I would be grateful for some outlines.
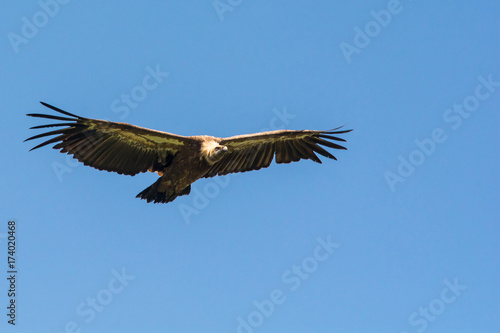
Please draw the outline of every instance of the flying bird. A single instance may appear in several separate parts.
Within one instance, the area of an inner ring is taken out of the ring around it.
[[[183,136],[122,123],[80,117],[43,102],[41,104],[63,115],[54,115],[34,113],[26,116],[57,120],[62,122],[31,127],[35,129],[54,127],[65,127],[30,137],[26,141],[54,135],[56,136],[32,148],[33,150],[55,142],[54,148],[71,155],[84,164],[97,169],[131,176],[148,171],[157,173],[160,177],[157,181],[135,196],[148,202],[167,203],[190,193],[192,183],[199,179],[267,168],[275,158],[277,164],[295,162],[305,158],[322,163],[315,153],[331,159],[337,159],[321,146],[337,149],[347,149],[335,142],[346,142],[335,135],[351,132],[338,128],[326,131],[304,130],[279,130],[222,138],[204,135],[196,136]]]

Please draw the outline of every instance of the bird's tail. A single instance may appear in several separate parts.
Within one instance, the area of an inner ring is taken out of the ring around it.
[[[161,182],[162,178],[160,178],[150,186],[139,193],[136,197],[142,199],[147,200],[147,202],[162,203],[167,203],[172,201],[179,196],[186,195],[190,193],[191,189],[191,184],[180,192],[176,192],[174,186],[167,188],[165,192],[159,191],[159,186]]]

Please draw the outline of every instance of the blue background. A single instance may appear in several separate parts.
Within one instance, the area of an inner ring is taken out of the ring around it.
[[[1,332],[293,332],[496,332],[500,331],[499,190],[499,125],[500,87],[478,89],[488,95],[461,123],[448,112],[454,105],[472,101],[481,77],[500,82],[499,1],[400,1],[385,28],[376,22],[370,11],[388,10],[388,1],[338,2],[236,1],[218,13],[211,1],[160,2],[74,1],[61,5],[48,16],[37,1],[9,2],[0,13],[0,65],[2,168],[0,244],[1,276],[5,276],[7,220],[17,220],[17,320],[15,329],[7,324],[7,280],[0,283]],[[86,117],[125,122],[184,135],[206,134],[222,137],[271,129],[328,129],[345,124],[354,131],[346,135],[348,151],[334,151],[339,161],[324,160],[322,165],[307,161],[285,165],[274,165],[264,170],[195,182],[192,193],[166,205],[152,205],[134,196],[155,181],[157,175],[122,176],[89,168],[50,148],[27,152],[36,143],[22,140],[41,132],[27,129],[45,121],[26,117],[26,113],[50,111],[37,103],[41,100]],[[111,104],[123,94],[139,93],[144,77],[155,67],[170,74],[132,108],[118,109]],[[329,239],[339,246],[321,262],[314,258],[319,240]],[[430,145],[433,130],[441,129],[446,141]],[[271,313],[269,304],[273,290],[283,295]],[[106,303],[96,312],[87,303],[91,297]],[[132,278],[121,285],[113,276],[123,271]],[[346,57],[340,45],[357,46],[357,52]],[[294,265],[310,271],[305,279],[292,272]],[[354,39],[357,31],[369,28],[370,37]],[[391,186],[386,179],[388,174],[402,178]],[[427,156],[415,140],[427,142]],[[453,294],[447,283],[461,286]],[[418,166],[399,166],[410,159]],[[37,32],[24,25],[38,23]],[[259,311],[254,302],[269,306]],[[286,110],[288,118],[278,118]]]

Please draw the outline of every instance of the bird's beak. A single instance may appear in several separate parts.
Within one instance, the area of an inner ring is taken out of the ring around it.
[[[227,152],[228,151],[228,147],[227,146],[223,146],[222,149],[223,151]]]

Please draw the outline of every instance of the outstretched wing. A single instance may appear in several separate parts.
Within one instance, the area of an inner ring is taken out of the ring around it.
[[[320,131],[304,130],[300,131],[282,130],[235,136],[223,139],[219,144],[228,147],[228,152],[221,160],[214,164],[204,177],[212,177],[218,175],[225,175],[231,173],[244,172],[268,167],[276,155],[276,163],[288,163],[298,161],[302,159],[310,159],[321,164],[321,161],[315,153],[332,159],[336,159],[333,155],[321,146],[337,149],[346,149],[346,148],[333,142],[338,141],[345,142],[345,140],[334,135],[350,132],[352,130],[338,130],[338,128],[329,131]]]
[[[64,128],[40,134],[29,138],[24,141],[55,135],[56,136],[36,146],[30,150],[39,148],[52,143],[57,143],[53,148],[72,155],[81,162],[96,169],[116,172],[120,174],[132,175],[148,171],[161,173],[164,168],[170,164],[177,153],[193,140],[187,137],[172,134],[148,129],[127,124],[86,118],[75,115],[45,103],[40,102],[45,106],[66,116],[39,114],[28,114],[28,116],[63,121],[59,123],[30,127],[34,129],[56,127],[64,127]]]

